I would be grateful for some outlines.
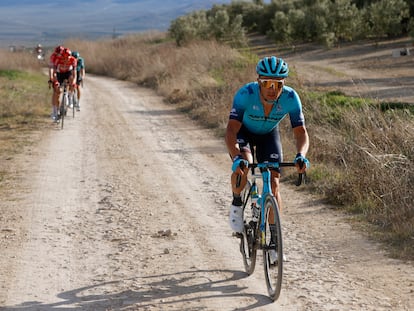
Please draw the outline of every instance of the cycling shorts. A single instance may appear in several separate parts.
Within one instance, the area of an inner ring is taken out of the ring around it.
[[[62,84],[65,79],[70,80],[68,79],[72,76],[72,72],[70,71],[63,73],[58,73],[56,74],[58,82],[60,83],[58,84]]]
[[[255,150],[256,160],[258,163],[267,161],[270,162],[283,162],[282,145],[280,139],[279,127],[274,128],[271,132],[264,134],[257,134],[251,133],[243,124],[240,130],[237,135],[237,142],[241,151],[252,152],[252,146]],[[275,169],[275,170],[280,172],[280,169]]]

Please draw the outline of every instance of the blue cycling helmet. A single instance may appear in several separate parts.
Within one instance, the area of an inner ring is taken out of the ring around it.
[[[73,57],[78,58],[79,56],[79,52],[75,51],[73,51],[72,54]]]
[[[289,70],[288,65],[282,58],[278,58],[274,56],[269,56],[271,57],[265,57],[259,61],[256,67],[256,71],[258,75],[262,76],[278,78],[284,78],[288,76]]]

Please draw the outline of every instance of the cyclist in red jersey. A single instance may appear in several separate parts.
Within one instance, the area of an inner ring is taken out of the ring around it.
[[[57,56],[54,62],[53,67],[54,72],[52,81],[54,90],[53,96],[54,116],[54,120],[56,121],[60,118],[56,115],[59,107],[60,90],[60,86],[64,80],[68,80],[70,88],[70,91],[73,91],[76,79],[76,75],[77,59],[71,56],[71,52],[68,48],[64,48],[60,56]]]
[[[61,55],[64,49],[64,47],[60,45],[56,47],[54,51],[51,55],[49,59],[49,79],[48,84],[49,82],[49,87],[54,85],[53,84],[55,80],[56,82],[56,69],[55,65],[56,61]],[[55,102],[55,92],[53,92],[52,97],[52,115],[51,115],[53,120],[56,120],[57,114],[57,110]]]

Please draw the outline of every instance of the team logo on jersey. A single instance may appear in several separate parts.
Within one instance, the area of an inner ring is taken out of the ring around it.
[[[282,111],[282,106],[279,104],[277,104],[276,109],[278,112]]]
[[[235,117],[239,116],[238,115],[238,114],[235,108],[232,108],[230,112],[230,116]]]
[[[270,154],[270,158],[273,159],[277,159],[275,160],[279,159],[279,155],[274,153],[272,154]]]

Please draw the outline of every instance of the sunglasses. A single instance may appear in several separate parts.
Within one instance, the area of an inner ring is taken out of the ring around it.
[[[278,89],[282,88],[284,84],[284,80],[265,79],[258,79],[259,85],[265,88],[271,88]]]

